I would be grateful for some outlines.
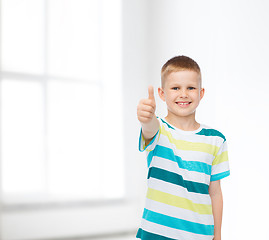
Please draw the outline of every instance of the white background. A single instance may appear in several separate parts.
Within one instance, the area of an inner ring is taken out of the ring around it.
[[[119,231],[137,228],[142,211],[145,194],[145,185],[146,167],[144,154],[139,153],[137,149],[139,130],[139,124],[136,118],[136,107],[140,97],[147,97],[147,86],[152,83],[156,90],[160,83],[160,68],[170,57],[183,54],[194,58],[201,66],[205,96],[197,111],[197,120],[220,130],[227,137],[231,172],[231,176],[222,181],[224,199],[223,232],[223,240],[251,239],[269,239],[268,219],[269,211],[269,182],[267,173],[269,165],[267,146],[269,143],[267,135],[269,133],[268,120],[269,97],[268,92],[269,82],[268,75],[269,37],[268,33],[269,25],[269,18],[268,13],[269,5],[266,1],[218,0],[214,1],[182,0],[124,0],[122,4],[123,28],[123,88],[125,160],[129,178],[133,182],[132,187],[128,189],[129,193],[138,204],[130,216],[133,220],[127,217],[128,223],[115,230]],[[158,99],[157,104],[157,112],[160,116],[165,114],[165,105]],[[3,226],[13,231],[11,217],[14,212],[4,218],[9,223]],[[89,229],[93,229],[93,223],[102,219],[92,219],[89,215],[88,220]],[[106,229],[111,230],[111,223],[107,222]]]
[[[269,101],[268,91],[269,87],[268,67],[269,51],[269,18],[267,13],[269,6],[266,1],[201,1],[153,0],[148,2],[149,17],[148,22],[148,50],[149,82],[155,86],[159,86],[159,69],[166,60],[175,55],[185,54],[195,59],[200,65],[202,71],[203,85],[205,89],[205,95],[197,111],[197,120],[220,130],[227,137],[231,172],[231,176],[222,180],[222,185],[224,197],[223,240],[248,239],[269,239],[268,221],[269,183],[268,174],[269,160],[267,151],[269,142],[268,138],[269,128],[268,123],[269,117],[268,113]],[[165,106],[159,101],[158,109],[160,114],[165,113]]]

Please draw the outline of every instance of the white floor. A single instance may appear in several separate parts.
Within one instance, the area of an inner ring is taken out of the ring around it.
[[[122,236],[120,237],[119,235],[118,237],[114,237],[104,238],[90,239],[88,240],[135,240],[136,239],[135,236]]]
[[[74,239],[72,240],[136,240],[135,236],[135,232],[134,234],[126,235],[128,234],[114,236],[100,237],[93,238]]]

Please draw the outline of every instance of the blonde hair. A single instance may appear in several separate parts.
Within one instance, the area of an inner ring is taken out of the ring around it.
[[[198,73],[199,75],[200,85],[202,88],[202,80],[200,68],[198,64],[192,59],[189,57],[185,56],[181,55],[183,56],[177,56],[170,59],[164,64],[161,70],[161,79],[162,87],[164,87],[165,79],[170,73],[175,72],[187,70],[194,71]]]

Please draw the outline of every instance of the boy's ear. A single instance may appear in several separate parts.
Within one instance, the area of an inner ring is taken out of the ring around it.
[[[159,96],[164,102],[165,100],[165,98],[163,89],[160,87],[159,86],[158,91]]]
[[[200,101],[203,97],[205,92],[205,89],[203,87],[200,91]]]

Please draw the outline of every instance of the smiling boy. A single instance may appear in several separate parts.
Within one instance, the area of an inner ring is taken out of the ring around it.
[[[162,68],[161,75],[162,84],[158,91],[159,96],[167,105],[167,115],[164,119],[156,117],[155,112],[156,106],[153,87],[149,87],[148,91],[149,97],[140,101],[137,108],[137,116],[142,126],[139,143],[139,150],[147,152],[148,169],[148,191],[141,225],[136,236],[144,240],[172,240],[176,239],[185,240],[221,240],[221,230],[223,202],[220,179],[230,175],[226,139],[222,133],[196,121],[195,116],[196,109],[204,95],[205,91],[202,87],[201,71],[198,64],[191,58],[184,56],[177,56],[167,61]]]

